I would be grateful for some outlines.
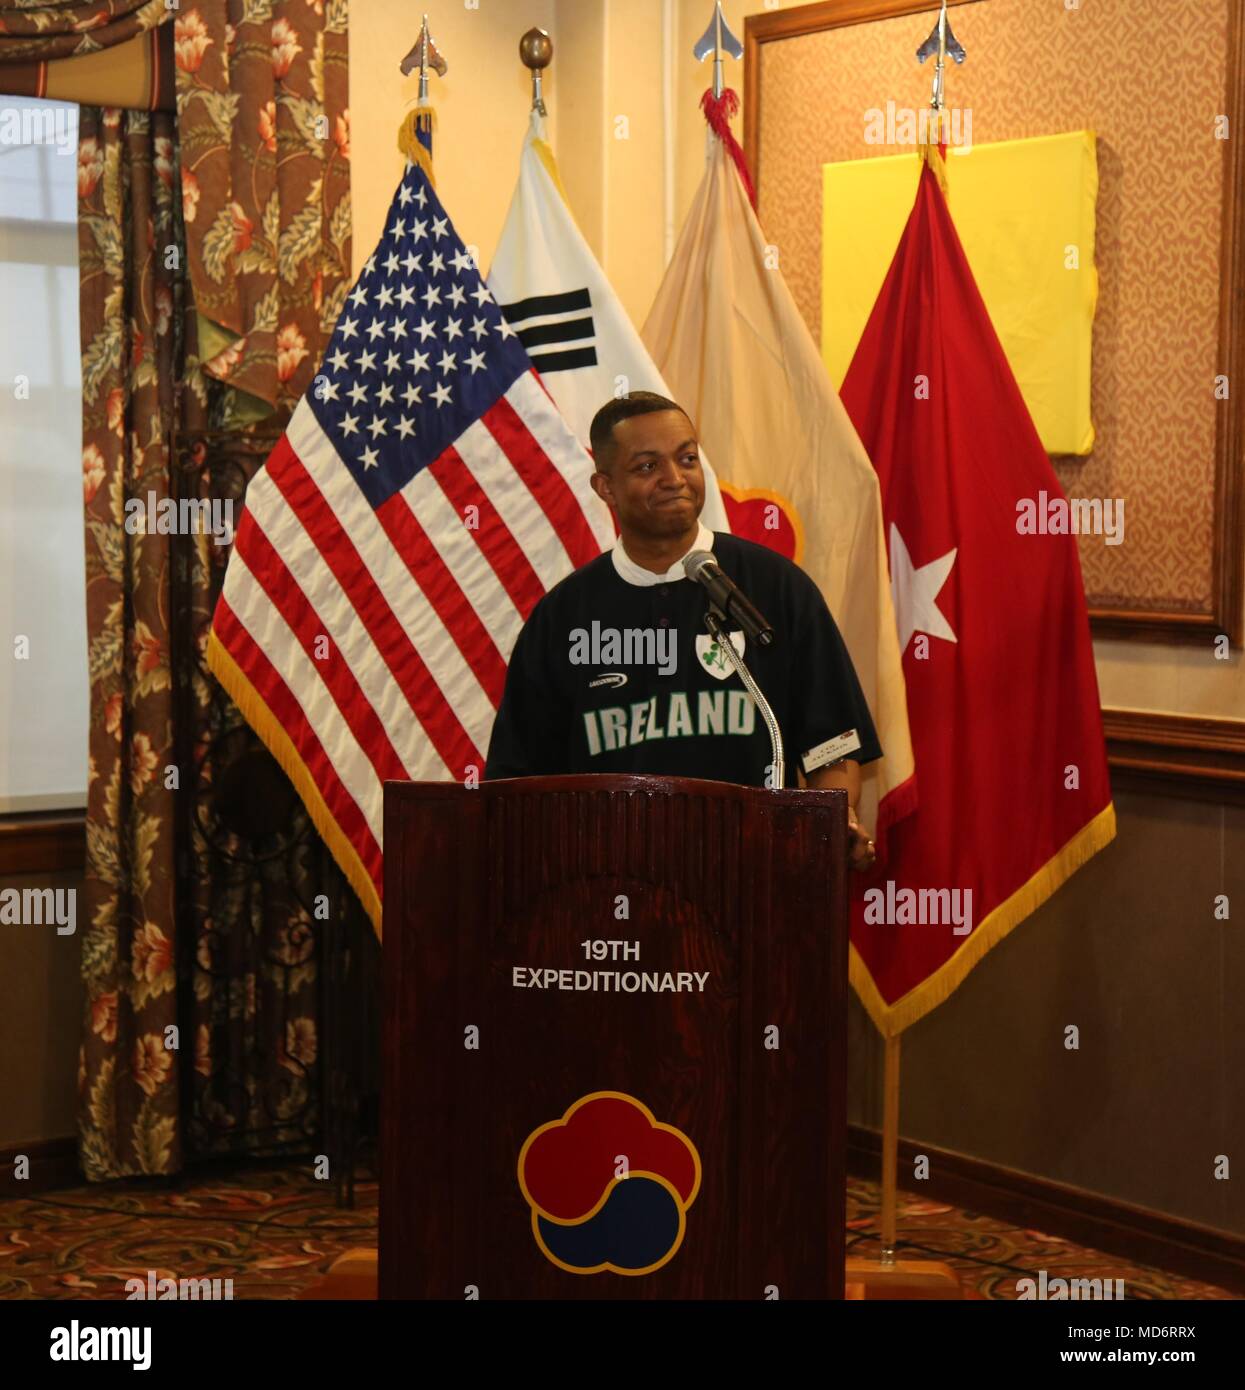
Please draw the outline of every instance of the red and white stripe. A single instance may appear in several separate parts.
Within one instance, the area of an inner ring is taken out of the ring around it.
[[[298,405],[285,435],[251,484],[214,621],[215,635],[287,733],[336,823],[355,849],[380,895],[384,780],[459,780],[483,763],[511,649],[532,606],[554,583],[614,542],[611,518],[590,487],[591,459],[566,426],[534,372],[528,372],[432,464],[376,510],[370,506],[305,400]]]

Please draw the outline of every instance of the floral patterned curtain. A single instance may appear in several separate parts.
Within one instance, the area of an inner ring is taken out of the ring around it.
[[[173,953],[175,886],[172,700],[168,626],[169,536],[126,531],[125,503],[150,491],[167,496],[176,384],[184,351],[182,321],[189,308],[175,250],[175,124],[170,114],[80,107],[78,177],[89,668],[91,687],[83,961],[87,1015],[80,1061],[80,1156],[89,1178],[175,1171],[181,1165],[177,1049],[168,1045],[178,1024]]]
[[[346,0],[219,0],[185,7],[175,20],[174,36],[185,224],[196,300],[202,367],[206,376],[228,385],[226,421],[239,423],[287,415],[311,381],[350,284],[349,132]]]
[[[234,439],[260,420],[265,433],[278,429],[312,378],[351,277],[345,0],[207,0],[174,13],[179,115],[82,107],[78,171],[91,727],[83,952],[86,1016],[79,1074],[81,1158],[89,1179],[173,1172],[195,1153],[269,1151],[314,1131],[319,1040],[312,907],[321,871],[315,848],[292,812],[288,851],[221,821],[218,802],[247,795],[246,776],[267,774],[250,761],[239,793],[235,744],[250,737],[209,682],[201,652],[224,554],[208,537],[168,536],[126,524],[127,504],[219,489],[200,447],[175,443],[207,428]]]

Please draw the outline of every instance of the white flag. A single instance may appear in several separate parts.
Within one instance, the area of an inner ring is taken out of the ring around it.
[[[519,336],[558,409],[585,448],[589,448],[589,429],[593,416],[610,398],[643,389],[674,398],[570,213],[541,115],[534,111],[521,154],[519,179],[488,277],[488,287]],[[701,450],[705,481],[704,524],[712,530],[730,531],[717,479]]]

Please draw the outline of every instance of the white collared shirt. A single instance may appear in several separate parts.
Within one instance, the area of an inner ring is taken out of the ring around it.
[[[617,538],[612,551],[612,557],[615,570],[623,580],[635,586],[646,587],[684,580],[686,576],[683,569],[682,562],[686,555],[696,550],[713,550],[714,534],[701,522],[698,526],[697,536],[686,552],[662,575],[637,565],[626,552],[621,535]]]

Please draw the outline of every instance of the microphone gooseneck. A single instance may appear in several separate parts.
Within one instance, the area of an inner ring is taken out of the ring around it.
[[[701,549],[690,552],[682,562],[685,575],[706,590],[711,602],[725,616],[739,624],[747,638],[762,647],[769,647],[775,639],[772,626],[733,581],[719,566],[710,551]]]

